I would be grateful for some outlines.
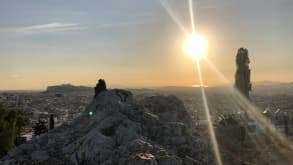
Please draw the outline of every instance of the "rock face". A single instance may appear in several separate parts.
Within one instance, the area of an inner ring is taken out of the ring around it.
[[[249,99],[249,91],[251,91],[252,87],[250,80],[251,72],[249,66],[250,61],[248,55],[248,50],[244,48],[239,48],[236,57],[236,62],[237,68],[235,76],[235,86],[245,97]]]
[[[202,142],[197,138],[191,135],[191,119],[180,100],[173,96],[156,96],[150,97],[137,101],[134,100],[132,94],[128,91],[115,89],[101,92],[88,106],[85,112],[71,124],[67,125],[63,125],[29,141],[12,150],[2,159],[0,163],[15,164],[39,162],[41,164],[90,164],[113,165],[164,165],[205,164],[204,156],[205,154],[201,149]],[[93,115],[88,115],[89,111],[93,112]]]

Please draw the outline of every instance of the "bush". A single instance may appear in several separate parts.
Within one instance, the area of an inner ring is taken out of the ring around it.
[[[24,127],[30,123],[30,121],[28,117],[27,118],[23,112],[24,111],[12,109],[14,110],[11,110],[7,109],[7,108],[0,104],[0,152],[0,157],[4,156],[9,150],[15,146],[16,137],[19,136]]]

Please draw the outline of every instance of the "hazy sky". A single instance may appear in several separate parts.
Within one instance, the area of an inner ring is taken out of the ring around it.
[[[183,53],[182,47],[185,37],[181,30],[158,0],[40,0],[0,0],[0,89],[40,89],[50,85],[66,83],[72,83],[78,85],[94,85],[99,78],[104,78],[111,87],[143,87],[166,86],[190,86],[198,83],[194,61]],[[293,81],[293,67],[292,63],[293,53],[293,0],[194,0],[195,20],[196,31],[205,36],[209,43],[207,56],[230,81],[234,80],[236,50],[240,47],[247,47],[251,59],[252,81],[272,80],[277,81]],[[184,27],[190,30],[190,24],[187,0],[164,0]],[[205,84],[210,85],[218,85],[224,82],[202,61],[202,67]]]

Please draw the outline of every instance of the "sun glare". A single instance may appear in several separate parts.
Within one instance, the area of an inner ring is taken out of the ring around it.
[[[196,59],[198,59],[203,56],[204,56],[208,46],[206,39],[202,36],[197,34],[190,34],[186,39],[184,45],[184,49],[187,54],[192,56]]]

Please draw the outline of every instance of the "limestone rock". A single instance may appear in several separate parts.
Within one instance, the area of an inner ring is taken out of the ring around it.
[[[173,96],[158,96],[148,97],[139,101],[135,100],[130,92],[125,90],[113,89],[114,90],[101,91],[87,107],[84,113],[70,124],[65,124],[27,142],[14,149],[5,157],[1,161],[7,164],[18,164],[14,162],[33,164],[37,160],[44,164],[52,162],[56,165],[61,164],[91,164],[114,165],[181,165],[186,161],[186,156],[192,157],[193,160],[202,159],[199,151],[202,144],[201,140],[191,135],[191,119],[184,107],[183,102]],[[90,111],[94,115],[87,115]]]
[[[179,157],[175,156],[161,156],[163,157],[159,157],[158,156],[157,161],[159,165],[182,165],[182,161]]]
[[[43,160],[47,160],[49,157],[48,153],[45,151],[34,151],[33,153],[32,151],[31,158],[33,160],[37,160],[42,161]]]
[[[190,129],[192,123],[190,115],[187,112],[184,107],[184,105],[182,101],[178,99],[174,96],[153,96],[144,99],[141,104],[147,108],[150,112],[159,116],[161,121],[166,122],[180,122],[185,123]]]
[[[196,160],[195,160],[192,158],[188,156],[186,156],[183,160],[184,164],[187,165],[201,165],[202,163]]]

